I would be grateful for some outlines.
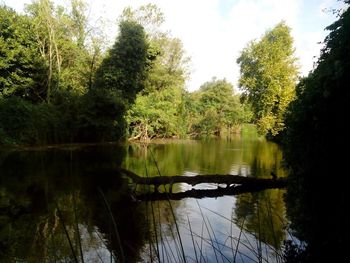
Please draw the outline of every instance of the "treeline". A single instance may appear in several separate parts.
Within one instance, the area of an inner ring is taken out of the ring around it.
[[[175,137],[190,137],[217,136],[226,133],[240,132],[240,125],[251,120],[251,112],[249,106],[241,104],[239,95],[233,95],[233,86],[224,79],[218,80],[214,78],[210,81],[202,85],[198,91],[192,93],[186,92],[183,87],[178,89],[171,87],[165,88],[148,93],[142,92],[137,98],[134,105],[127,114],[131,139],[145,139]]]
[[[249,107],[240,103],[239,95],[233,95],[233,86],[225,80],[213,80],[205,84],[199,91],[192,94],[185,90],[185,81],[188,76],[188,65],[189,59],[185,54],[181,41],[160,29],[165,17],[155,5],[150,4],[136,9],[126,8],[119,19],[119,34],[113,46],[107,49],[107,39],[98,27],[91,26],[88,15],[88,7],[83,0],[71,0],[68,7],[56,6],[51,0],[36,0],[25,7],[25,14],[19,14],[9,7],[0,6],[0,62],[1,66],[0,81],[0,144],[37,144],[117,140],[122,138],[145,139],[164,137],[186,137],[218,134],[223,130],[232,130],[237,125],[250,119]]]
[[[214,78],[201,86],[198,91],[190,93],[185,89],[185,82],[189,75],[189,59],[186,55],[180,40],[163,30],[164,16],[157,6],[150,4],[136,9],[126,8],[118,19],[119,33],[112,47],[107,48],[109,42],[99,26],[92,26],[88,14],[88,7],[83,0],[70,0],[69,6],[55,6],[51,0],[35,0],[25,8],[25,14],[19,14],[7,6],[0,6],[0,66],[0,144],[40,144],[74,142],[95,142],[128,139],[179,138],[209,136],[238,132],[242,123],[252,122],[256,124],[260,133],[276,139],[285,128],[284,115],[287,106],[294,98],[298,71],[289,27],[282,22],[266,32],[259,40],[251,41],[242,51],[237,61],[241,69],[239,84],[243,94],[235,94],[232,84],[223,79]]]

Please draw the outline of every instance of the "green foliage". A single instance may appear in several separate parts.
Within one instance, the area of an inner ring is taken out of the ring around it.
[[[296,100],[290,104],[286,118],[287,127],[284,140],[286,160],[291,171],[290,178],[291,184],[288,190],[287,201],[289,207],[288,211],[299,238],[307,241],[310,255],[310,262],[317,262],[329,257],[333,259],[333,251],[347,244],[348,238],[343,230],[349,222],[349,216],[344,211],[347,201],[344,193],[348,192],[346,177],[347,172],[343,165],[348,162],[347,154],[343,154],[343,149],[348,149],[347,129],[348,109],[348,103],[350,99],[349,85],[350,77],[350,11],[347,5],[347,10],[341,15],[338,20],[327,28],[330,32],[325,41],[325,46],[318,61],[317,67],[305,78],[301,80],[296,89]],[[329,185],[332,181],[336,183],[334,187]],[[344,252],[337,255],[346,256]]]
[[[244,98],[252,105],[252,109],[254,113],[254,118],[261,134],[276,136],[284,129],[285,125],[283,119],[284,113],[289,103],[293,100],[294,96],[298,70],[294,55],[293,40],[290,34],[290,28],[283,21],[272,29],[266,32],[259,42],[253,41],[249,43],[247,47],[242,50],[240,57],[236,60],[240,67],[240,74],[239,85],[244,91]]]
[[[156,39],[160,37],[165,34],[160,30],[161,25],[166,21],[164,15],[158,7],[152,3],[141,6],[135,10],[130,7],[125,8],[119,20],[122,21],[133,21],[143,26],[143,27],[151,39]]]
[[[200,90],[190,95],[190,100],[187,105],[189,113],[187,115],[190,127],[189,128],[191,133],[196,136],[205,135],[219,135],[225,129],[231,132],[238,125],[244,122],[248,122],[250,121],[248,109],[247,109],[239,102],[239,97],[233,94],[233,86],[224,79],[220,80],[213,78],[213,80],[202,85]]]
[[[18,96],[36,101],[35,94],[41,87],[42,62],[38,54],[38,48],[36,44],[32,22],[29,17],[23,15],[19,15],[13,10],[5,6],[0,6],[0,66],[1,70],[0,77],[0,97]]]
[[[129,134],[133,138],[147,139],[155,137],[165,137],[180,136],[184,134],[181,112],[182,106],[182,97],[184,93],[184,85],[187,74],[187,64],[189,59],[186,56],[181,41],[168,35],[160,30],[160,26],[165,21],[163,15],[157,7],[153,5],[147,5],[135,10],[129,8],[125,9],[121,21],[136,21],[144,26],[149,39],[149,58],[153,59],[149,64],[149,71],[143,83],[145,89],[138,95],[134,105],[128,112],[127,119]]]
[[[45,88],[40,92],[40,96],[49,102],[56,93],[65,90],[77,92],[82,94],[86,92],[87,87],[90,80],[91,72],[96,62],[94,50],[90,52],[88,48],[89,43],[93,37],[90,33],[93,29],[89,27],[87,17],[88,9],[86,3],[81,0],[70,0],[71,10],[62,6],[55,6],[51,0],[36,0],[25,8],[30,17],[33,28],[33,33],[38,51],[37,55],[45,64],[45,82]]]
[[[137,98],[134,105],[131,109],[128,115],[128,121],[130,129],[130,135],[135,136],[141,134],[140,136],[145,138],[154,137],[164,137],[179,136],[183,134],[183,124],[181,123],[181,109],[184,90],[185,70],[182,64],[184,60],[182,46],[178,39],[163,39],[163,50],[154,62],[145,83],[145,89]],[[165,50],[169,45],[174,47],[173,49]],[[173,56],[173,60],[169,60],[169,56]]]
[[[142,139],[147,139],[157,137],[169,137],[179,135],[179,117],[178,113],[181,102],[181,89],[169,88],[160,91],[138,96],[133,107],[128,111],[127,121],[129,125],[130,135]]]
[[[56,95],[54,100],[50,104],[46,103],[34,104],[17,97],[0,100],[0,131],[1,137],[0,144],[16,144],[39,145],[52,143],[104,141],[116,140],[123,136],[125,128],[125,123],[123,115],[125,111],[125,106],[118,95],[111,91],[110,90],[94,90],[82,96],[78,94],[66,91]]]
[[[82,107],[78,122],[80,130],[79,137],[81,140],[88,141],[105,141],[116,140],[120,138],[124,135],[125,127],[124,115],[125,113],[125,104],[117,91],[102,89],[95,89],[88,92],[82,99]]]
[[[4,99],[0,101],[0,117],[1,121],[0,125],[0,129],[4,135],[4,140],[0,141],[0,143],[13,144],[31,144],[29,145],[50,143],[55,141],[60,142],[59,134],[61,134],[61,117],[58,112],[52,105],[44,104],[33,105],[33,104],[20,98],[14,97],[15,98]]]
[[[180,39],[175,38],[165,35],[161,35],[161,37],[156,38],[152,38],[151,44],[156,54],[156,58],[153,62],[150,69],[147,79],[145,81],[145,89],[144,93],[148,93],[160,91],[171,87],[176,88],[180,88],[184,90],[185,81],[188,75],[188,64],[190,59],[186,55],[182,43]]]
[[[94,82],[93,76],[99,62],[100,52],[100,42],[95,43],[95,38],[91,38],[93,48],[89,47],[89,27],[86,13],[88,9],[84,1],[78,0],[72,0],[70,10],[60,6],[56,6],[49,0],[37,0],[28,5],[26,10],[29,16],[20,16],[7,7],[1,7],[0,12],[1,17],[0,34],[0,65],[7,70],[1,71],[0,80],[0,100],[3,96],[0,108],[0,130],[2,144],[42,144],[49,143],[115,140],[121,138],[125,132],[125,122],[124,117],[126,110],[133,102],[138,92],[143,89],[146,75],[151,63],[155,58],[154,50],[149,49],[149,45],[143,28],[135,22],[125,21],[120,23],[120,33],[115,44],[99,68]],[[93,90],[92,81],[95,85]]]
[[[86,109],[86,115],[93,114],[91,119],[89,115],[86,119],[90,131],[90,124],[94,125],[92,130],[96,130],[96,135],[104,132],[102,131],[114,131],[119,137],[123,135],[126,127],[124,117],[126,110],[130,108],[139,92],[144,89],[144,83],[152,61],[154,60],[153,51],[148,42],[146,35],[142,26],[134,21],[128,20],[120,21],[120,33],[112,49],[109,50],[108,54],[97,71],[94,87],[90,93],[92,94],[96,93],[102,95],[103,101],[96,101],[94,96],[91,97],[91,104],[97,106],[93,109]],[[142,103],[138,107],[138,114],[140,117],[134,117],[138,119],[142,118],[142,113],[143,106],[149,102]],[[112,97],[105,96],[108,92]],[[99,119],[101,115],[103,118]]]
[[[146,71],[149,64],[148,57],[148,45],[145,33],[142,26],[132,21],[124,21],[120,23],[120,33],[112,49],[110,49],[108,54],[97,71],[96,80],[94,87],[107,89],[115,91],[120,91],[120,94],[130,102],[132,102],[135,98],[137,93],[143,89],[143,82],[146,76]]]
[[[57,6],[50,0],[35,0],[25,8],[28,15],[19,15],[14,11],[4,6],[0,10],[0,66],[5,69],[0,74],[0,132],[2,144],[36,144],[89,141],[109,141],[124,137],[127,130],[128,136],[146,139],[157,137],[184,137],[188,135],[218,135],[225,129],[232,130],[240,124],[250,119],[248,108],[240,103],[238,96],[233,95],[232,85],[223,80],[205,84],[199,92],[191,94],[185,91],[185,81],[188,76],[188,59],[180,40],[161,30],[164,16],[156,5],[150,4],[135,10],[129,8],[125,9],[119,21],[119,34],[112,48],[102,55],[102,43],[99,36],[93,35],[94,30],[89,24],[87,17],[88,8],[84,0],[70,0],[70,7]]]

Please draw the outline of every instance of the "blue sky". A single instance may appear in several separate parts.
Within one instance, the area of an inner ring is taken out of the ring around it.
[[[171,31],[173,36],[179,38],[183,41],[186,52],[191,58],[190,70],[191,76],[187,83],[187,89],[192,90],[198,89],[200,85],[214,77],[225,78],[233,83],[236,88],[239,75],[239,68],[236,63],[236,59],[249,40],[260,38],[266,30],[283,20],[292,28],[292,34],[295,41],[296,55],[299,59],[301,75],[305,75],[311,70],[322,45],[317,43],[322,41],[326,35],[324,28],[333,22],[337,17],[330,12],[324,12],[323,9],[338,7],[343,5],[336,0],[200,0],[156,0],[152,1],[142,0],[85,0],[90,4],[92,14],[95,19],[100,16],[108,18],[109,22],[106,28],[109,32],[108,34],[113,40],[116,34],[116,20],[123,9],[127,6],[135,7],[152,2],[158,5],[165,14],[166,21],[165,28]],[[2,2],[20,11],[23,10],[24,3],[30,3],[32,0],[0,0]],[[66,4],[69,0],[54,0],[55,3]]]

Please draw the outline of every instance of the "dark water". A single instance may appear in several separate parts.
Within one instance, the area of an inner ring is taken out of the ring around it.
[[[284,190],[269,190],[232,196],[196,199],[190,198],[174,201],[149,201],[135,200],[135,196],[145,189],[131,185],[129,180],[117,172],[117,168],[121,166],[143,176],[151,176],[158,175],[158,170],[164,176],[168,175],[223,174],[237,174],[246,176],[267,177],[273,172],[280,176],[285,175],[281,165],[282,153],[276,145],[246,134],[229,140],[177,141],[147,145],[129,145],[71,146],[47,149],[7,150],[0,151],[0,262],[115,262],[124,258],[126,262],[182,262],[233,262],[257,262],[261,261],[278,262],[282,241],[288,236],[284,229],[286,225],[283,197]],[[176,184],[172,190],[176,192],[190,190],[186,184]],[[200,184],[197,189],[216,189],[218,185]]]

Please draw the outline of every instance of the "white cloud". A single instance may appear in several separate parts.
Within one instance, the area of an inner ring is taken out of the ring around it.
[[[100,16],[107,18],[111,21],[108,27],[109,31],[108,35],[114,37],[116,33],[116,20],[125,6],[135,7],[152,2],[158,5],[165,14],[166,22],[165,27],[171,31],[173,36],[180,38],[183,42],[188,55],[192,58],[192,71],[191,78],[187,84],[189,90],[197,89],[202,84],[215,76],[228,79],[236,86],[239,75],[239,68],[235,61],[248,41],[259,38],[267,30],[284,19],[292,29],[292,34],[295,40],[296,54],[300,59],[302,73],[307,74],[312,68],[315,57],[319,54],[320,46],[317,42],[322,41],[325,35],[323,29],[333,18],[330,13],[320,13],[321,8],[335,6],[336,0],[325,0],[321,3],[308,0],[239,0],[225,1],[225,16],[222,15],[222,0],[204,0],[200,1],[190,0],[179,0],[175,1],[167,0],[102,0],[96,1],[88,0],[91,6],[91,11],[95,17]],[[21,4],[30,0],[16,0],[16,8]],[[306,21],[315,21],[312,27],[305,25]],[[14,1],[6,0],[5,3],[14,6]],[[314,20],[307,20],[307,16],[314,17]],[[55,0],[61,2],[66,0]]]

